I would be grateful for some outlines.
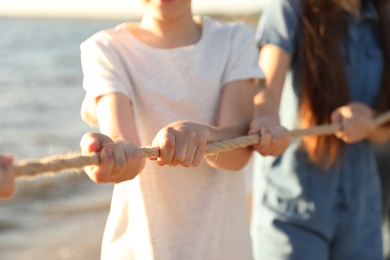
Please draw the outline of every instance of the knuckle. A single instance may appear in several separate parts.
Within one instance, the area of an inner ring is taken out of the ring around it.
[[[178,164],[182,164],[183,163],[185,158],[182,156],[176,156],[172,159],[172,163]]]
[[[175,148],[175,144],[174,140],[168,139],[162,144],[162,147],[169,150],[173,150]]]
[[[190,136],[194,133],[191,133],[190,128],[188,126],[184,125],[183,124],[180,128],[180,132],[184,134],[190,135]]]
[[[174,162],[169,162],[171,163],[167,163],[166,165],[171,166],[178,166],[178,163]]]
[[[193,138],[194,143],[198,146],[202,147],[207,145],[207,142],[205,138],[204,137],[204,136],[199,135],[195,135]]]
[[[162,166],[166,165],[166,163],[162,161],[157,161],[158,166]]]
[[[167,127],[166,129],[166,133],[165,133],[168,139],[173,138],[176,133],[176,130],[172,127]]]
[[[193,164],[191,162],[187,161],[183,161],[181,165],[184,167],[189,167]]]
[[[192,166],[197,167],[201,164],[201,161],[194,161],[192,164]]]
[[[127,163],[125,158],[121,157],[117,158],[115,160],[115,167],[119,168],[123,168],[126,167]]]

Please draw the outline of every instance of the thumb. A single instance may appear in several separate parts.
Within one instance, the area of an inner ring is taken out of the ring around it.
[[[83,135],[82,139],[81,137],[80,145],[82,153],[87,153],[100,152],[103,147],[104,146],[110,143],[113,143],[112,139],[107,136],[100,133],[95,133],[91,132]]]
[[[249,134],[247,135],[258,134],[259,134],[261,130],[261,127],[258,125],[256,125],[252,123],[250,124],[250,128],[247,133]]]

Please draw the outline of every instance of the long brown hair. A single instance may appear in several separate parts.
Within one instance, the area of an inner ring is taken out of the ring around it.
[[[340,0],[303,0],[302,27],[302,37],[300,52],[302,56],[303,67],[300,110],[299,110],[301,126],[306,127],[331,123],[330,114],[339,107],[347,104],[349,100],[348,80],[346,74],[340,48],[342,39],[347,33],[347,14],[340,4]],[[377,111],[382,112],[390,109],[390,22],[388,5],[390,0],[372,0],[378,13],[379,19],[380,40],[384,55],[384,66],[381,90],[378,96],[378,104]],[[307,151],[310,160],[326,167],[334,163],[341,149],[342,143],[334,136],[313,136],[303,138],[303,144]]]

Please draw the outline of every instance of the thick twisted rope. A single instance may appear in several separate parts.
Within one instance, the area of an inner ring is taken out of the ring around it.
[[[61,156],[56,156],[48,157],[37,160],[26,160],[15,163],[14,168],[14,173],[16,177],[25,176],[33,176],[44,173],[54,173],[66,170],[79,169],[86,166],[95,165],[99,165],[99,153],[87,155],[72,154]],[[222,152],[230,151],[235,149],[247,147],[259,143],[260,139],[260,135],[249,135],[208,144],[204,155],[216,154]],[[298,129],[290,131],[292,137],[296,138],[304,136],[315,135],[329,135],[334,134],[342,129],[342,125],[339,123],[328,125],[318,126],[302,129]],[[139,148],[143,155],[144,158],[157,157],[159,156],[159,152],[158,148],[148,147],[141,147]],[[375,118],[374,122],[377,127],[387,122],[390,122],[390,111]]]

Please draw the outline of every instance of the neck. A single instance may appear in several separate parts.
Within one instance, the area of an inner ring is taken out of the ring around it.
[[[163,36],[164,35],[169,36],[177,34],[181,34],[196,27],[196,25],[191,15],[181,15],[177,17],[170,19],[158,19],[151,15],[147,13],[142,17],[140,24],[140,28],[144,29],[155,35],[159,35]]]
[[[149,35],[148,37],[151,41],[151,45],[154,45],[155,47],[168,48],[183,46],[193,44],[199,40],[201,33],[200,26],[193,19],[191,15],[183,15],[176,17],[172,19],[157,19],[151,15],[145,14],[142,19],[139,25],[140,29]]]

